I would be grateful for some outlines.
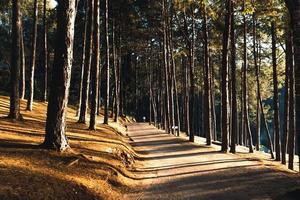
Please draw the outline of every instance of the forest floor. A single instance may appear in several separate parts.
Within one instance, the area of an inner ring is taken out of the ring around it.
[[[123,118],[119,124],[111,122],[109,126],[101,124],[103,118],[99,116],[97,131],[87,131],[87,125],[77,123],[75,109],[69,108],[67,119],[67,133],[71,149],[63,153],[42,149],[39,145],[43,142],[45,129],[46,103],[34,103],[34,108],[32,112],[25,111],[26,102],[22,101],[21,112],[24,118],[22,122],[14,122],[5,118],[8,114],[9,106],[9,97],[0,96],[0,199],[20,199],[24,200],[53,199],[144,199],[211,199],[215,200],[222,199],[299,199],[300,180],[299,175],[277,162],[270,160],[268,155],[260,153],[248,154],[246,148],[239,147],[237,155],[220,153],[220,147],[215,145],[208,147],[203,139],[196,137],[196,143],[190,143],[183,134],[180,138],[169,135],[147,124],[126,123],[130,121]],[[124,124],[128,125],[128,132],[124,129]]]
[[[0,200],[10,199],[34,200],[43,199],[85,199],[89,200],[96,199],[123,199],[123,194],[127,193],[133,187],[135,187],[133,179],[136,176],[128,169],[131,169],[134,161],[135,154],[128,142],[128,137],[122,135],[119,131],[126,131],[121,125],[111,122],[111,127],[101,124],[102,117],[98,117],[98,122],[97,131],[87,131],[87,125],[76,123],[76,111],[71,108],[68,109],[67,126],[67,133],[71,148],[68,152],[60,153],[55,151],[43,150],[39,145],[44,141],[45,123],[46,111],[47,107],[46,103],[34,103],[32,112],[25,111],[26,102],[22,100],[21,112],[23,116],[24,120],[20,122],[14,122],[4,117],[8,115],[9,105],[9,97],[0,96]]]
[[[274,199],[280,200],[289,199],[299,200],[300,194],[300,176],[294,171],[289,170],[278,162],[270,160],[270,156],[263,153],[257,152],[253,154],[248,154],[246,148],[238,147],[238,154],[225,154],[220,152],[220,146],[214,145],[210,147],[205,145],[205,140],[197,137],[195,144],[189,142],[186,137],[175,137],[164,133],[147,124],[133,124],[128,127],[129,129],[128,133],[132,140],[132,145],[136,152],[141,156],[137,159],[135,171],[140,187],[139,192],[136,191],[127,195],[128,199],[164,199],[168,200],[175,199],[190,199],[201,200],[205,199],[218,200],[223,200]]]

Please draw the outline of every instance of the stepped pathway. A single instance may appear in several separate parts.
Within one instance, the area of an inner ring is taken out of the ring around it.
[[[252,158],[248,158],[238,155],[219,153],[220,147],[215,146],[211,147],[206,146],[205,143],[196,144],[188,142],[186,138],[180,138],[169,135],[147,124],[141,124],[137,123],[128,125],[128,134],[131,138],[133,147],[140,156],[135,170],[138,177],[136,183],[140,186],[139,190],[127,195],[127,199],[195,199],[199,200],[206,199],[219,200],[228,199],[232,200],[239,199],[298,199],[299,195],[298,191],[292,193],[290,192],[300,187],[300,180],[298,175],[279,170],[271,164],[267,164],[259,159]]]

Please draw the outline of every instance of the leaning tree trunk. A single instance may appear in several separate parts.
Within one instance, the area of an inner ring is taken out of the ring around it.
[[[90,124],[89,129],[92,130],[96,130],[97,114],[97,105],[99,92],[98,88],[99,84],[99,80],[100,54],[100,30],[99,32],[100,26],[100,0],[94,0],[94,24],[93,43],[94,47],[93,48],[93,60],[91,68],[91,73],[92,71],[91,78],[91,83],[92,81],[91,87],[92,91],[91,96],[91,105],[90,120]]]
[[[280,127],[279,110],[279,106],[278,87],[277,66],[276,46],[276,28],[275,21],[272,21],[271,29],[272,35],[272,53],[273,73],[273,79],[274,95],[273,99],[274,119],[274,132],[273,136],[275,137],[275,159],[276,161],[280,161],[281,157],[281,153],[280,136]]]
[[[47,97],[48,79],[48,72],[47,74],[48,68],[48,62],[47,55],[48,57],[47,40],[47,23],[46,19],[47,5],[47,0],[44,0],[43,9],[43,41],[42,58],[42,64],[44,76],[43,77],[43,94],[42,99],[43,101],[47,101]]]
[[[231,100],[232,98],[231,107],[231,118],[232,126],[231,133],[232,133],[231,137],[231,141],[230,152],[232,153],[236,153],[237,133],[237,127],[238,129],[237,122],[237,100],[236,81],[236,46],[235,41],[236,43],[235,34],[235,26],[234,11],[234,7],[232,3],[231,8],[231,29],[230,33],[231,37],[231,79],[232,95]]]
[[[90,81],[90,74],[92,55],[92,48],[93,22],[94,18],[93,14],[94,4],[93,0],[92,0],[88,2],[87,10],[88,14],[87,23],[86,42],[85,47],[84,66],[84,70],[82,82],[82,88],[80,88],[82,91],[81,102],[78,122],[81,123],[85,123],[88,105],[89,94],[90,88],[89,89]]]
[[[109,33],[109,2],[110,1],[106,0],[105,7],[105,25],[106,43],[106,84],[104,108],[104,124],[108,124],[109,107],[110,83],[110,52]]]
[[[57,8],[57,24],[56,43],[54,56],[53,73],[50,91],[48,108],[47,112],[46,131],[44,143],[45,147],[62,151],[69,147],[68,140],[65,133],[66,131],[66,120],[68,100],[70,84],[72,63],[73,57],[73,51],[74,29],[76,11],[75,8],[75,1],[71,0],[66,0],[64,1],[59,1]]]
[[[228,55],[229,39],[231,23],[231,0],[227,0],[226,3],[226,8],[225,25],[225,29],[223,33],[223,40],[222,61],[222,66],[221,70],[222,74],[222,84],[221,88],[222,96],[221,100],[222,104],[221,106],[222,108],[222,146],[221,151],[223,152],[227,152],[228,150],[228,139],[229,135],[228,124],[228,76]]]
[[[18,120],[21,119],[20,108],[20,96],[19,85],[20,73],[21,55],[20,57],[21,40],[20,36],[21,30],[21,19],[20,6],[20,2],[19,0],[16,0],[12,1],[12,33],[11,37],[12,37],[11,59],[11,63],[10,74],[11,72],[10,81],[10,111],[8,117],[14,120]]]
[[[33,102],[34,92],[34,79],[35,71],[36,57],[36,53],[37,35],[37,29],[38,11],[38,4],[37,0],[34,0],[34,5],[33,24],[32,40],[31,51],[31,62],[30,66],[29,85],[29,94],[27,102],[27,110],[32,111]]]

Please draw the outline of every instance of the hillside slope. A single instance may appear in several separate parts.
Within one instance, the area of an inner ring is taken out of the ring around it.
[[[47,107],[46,103],[34,103],[33,113],[25,111],[25,101],[22,102],[21,111],[25,121],[15,123],[5,118],[8,114],[9,106],[9,98],[4,96],[0,96],[0,199],[122,199],[124,193],[130,190],[130,186],[134,187],[131,180],[135,177],[129,171],[134,161],[134,153],[130,145],[128,145],[128,138],[122,135],[112,127],[101,124],[102,120],[100,116],[97,131],[88,131],[86,125],[76,123],[75,110],[69,107],[67,121],[67,135],[71,145],[71,149],[63,153],[41,149],[39,145],[43,142],[44,135],[46,111]],[[116,127],[123,129],[117,124],[112,124]]]

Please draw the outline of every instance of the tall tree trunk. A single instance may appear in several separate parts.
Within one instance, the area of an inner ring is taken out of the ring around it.
[[[228,106],[229,108],[228,101],[228,56],[229,38],[231,26],[231,0],[226,0],[226,5],[225,28],[223,34],[223,40],[222,61],[222,69],[221,67],[222,85],[221,89],[222,95],[222,124],[222,146],[221,151],[223,152],[227,152],[228,150],[228,140],[229,134],[228,130],[229,126],[228,121]]]
[[[106,87],[104,107],[104,124],[108,124],[109,107],[109,103],[110,97],[109,99],[110,91],[110,52],[109,33],[109,1],[107,0],[105,0],[105,26],[106,44]]]
[[[290,124],[289,128],[290,134],[288,140],[289,166],[290,169],[293,169],[294,165],[295,145],[295,138],[297,134],[298,157],[300,155],[300,125],[299,127],[300,121],[300,24],[296,22],[300,21],[300,0],[285,0],[287,6],[290,14],[290,27],[292,38],[293,47],[292,51],[291,62],[292,64],[290,68],[290,104],[289,108],[290,120]],[[300,163],[299,168],[300,170]],[[299,159],[300,162],[300,156]]]
[[[275,137],[275,152],[276,154],[275,159],[276,161],[280,161],[281,157],[281,153],[280,136],[280,127],[279,110],[279,106],[278,87],[277,66],[276,46],[276,26],[275,21],[272,21],[271,27],[272,37],[272,53],[273,73],[273,79],[274,95],[273,99],[274,119],[274,132],[273,136]]]
[[[194,75],[195,67],[195,19],[194,12],[192,12],[192,20],[191,24],[192,28],[192,39],[191,39],[189,48],[190,50],[189,64],[190,86],[190,102],[189,109],[190,131],[189,140],[190,142],[194,142],[195,128],[195,85],[195,79]],[[191,9],[194,10],[194,8]]]
[[[115,108],[113,111],[115,115],[114,116],[114,122],[118,122],[119,114],[119,71],[118,56],[116,36],[116,21],[114,18],[113,23],[113,60],[114,72],[115,96]],[[119,32],[118,34],[120,34]]]
[[[292,27],[290,35],[291,37],[291,45],[289,50],[287,46],[287,52],[288,50],[290,54],[290,58],[289,58],[291,63],[289,72],[290,86],[290,95],[289,102],[290,100],[289,111],[289,126],[288,147],[289,161],[288,165],[289,169],[293,170],[294,168],[295,147],[295,141],[297,129],[296,113],[296,108],[297,102],[296,95],[296,85],[295,80],[296,82],[295,76],[296,76],[295,72],[296,64],[296,46],[292,45],[296,42],[294,38],[294,36],[295,38],[297,33],[293,33],[296,29],[294,30],[293,20],[295,16],[291,15],[291,27]],[[298,58],[300,55],[300,50],[299,48],[298,50]],[[298,62],[298,69],[300,65],[299,59]],[[297,19],[300,19],[300,13],[298,14],[299,18]],[[298,42],[298,49],[300,44]],[[300,6],[298,8],[300,11]]]
[[[37,35],[37,30],[38,12],[38,4],[37,0],[34,0],[33,19],[33,28],[32,33],[31,58],[30,68],[29,83],[29,94],[27,102],[27,106],[26,110],[31,111],[32,111],[33,102],[34,92],[34,79],[35,73],[36,57],[36,53]]]
[[[247,59],[247,28],[246,17],[244,13],[243,20],[243,37],[244,41],[243,54],[243,62],[244,60],[243,67],[243,97],[244,103],[243,101],[244,107],[243,105],[244,111],[244,120],[247,136],[248,136],[249,150],[250,153],[253,153],[253,142],[252,135],[251,131],[249,118],[248,103],[248,95],[247,73],[248,64]],[[245,11],[245,0],[243,2],[243,8]],[[245,142],[245,145],[247,145],[247,142]]]
[[[93,60],[91,68],[91,73],[92,71],[91,78],[91,87],[92,91],[91,96],[91,107],[90,120],[90,124],[89,129],[92,130],[96,130],[97,114],[97,106],[99,91],[98,86],[99,88],[99,77],[100,57],[100,0],[94,0],[94,16],[93,45],[94,45],[93,50]]]
[[[86,24],[87,22],[87,28],[85,37],[86,41],[85,43],[85,47],[84,66],[84,71],[82,79],[82,89],[81,87],[82,92],[80,104],[79,120],[77,121],[80,123],[85,123],[86,121],[86,117],[88,106],[90,90],[90,75],[92,56],[92,46],[93,32],[93,28],[94,22],[93,24],[94,18],[93,14],[94,6],[94,1],[92,0],[88,2],[87,9],[88,16]]]
[[[48,57],[47,40],[47,21],[46,17],[47,13],[47,0],[44,0],[43,7],[43,44],[42,55],[42,59],[43,75],[43,94],[42,99],[43,101],[47,101],[47,97],[48,79]]]
[[[166,107],[165,112],[165,129],[166,133],[170,133],[170,107],[169,101],[170,97],[169,82],[168,72],[169,74],[168,67],[169,63],[168,58],[168,49],[167,44],[168,46],[167,35],[167,9],[166,0],[163,0],[163,7],[162,5],[163,13],[163,39],[164,57],[164,66],[165,84],[165,103]]]
[[[18,120],[21,119],[20,108],[20,96],[19,85],[20,73],[21,55],[20,57],[21,40],[20,36],[21,30],[21,19],[20,6],[20,2],[19,0],[15,0],[13,1],[12,2],[12,36],[11,34],[12,40],[11,56],[10,81],[10,111],[8,117],[14,120]]]
[[[81,65],[81,70],[80,79],[79,92],[78,105],[77,112],[77,116],[79,116],[81,109],[82,100],[83,90],[83,82],[85,67],[85,56],[86,48],[87,34],[88,24],[89,8],[88,9],[89,5],[88,2],[85,2],[85,11],[84,28],[82,44]]]
[[[293,65],[294,64],[290,62],[294,59],[291,59],[292,54],[292,50],[291,33],[289,29],[289,27],[286,31],[285,35],[286,43],[286,56],[285,75],[285,86],[284,105],[284,125],[282,141],[282,156],[282,164],[286,165],[286,158],[287,148],[289,128],[289,90],[290,86],[289,79],[289,71],[291,67],[291,65]]]
[[[206,6],[207,5],[203,4],[203,25],[204,53],[204,102],[204,117],[205,115],[204,121],[205,119],[204,127],[204,131],[206,134],[206,142],[207,146],[212,144],[211,120],[212,116],[211,115],[211,98],[210,82],[211,76],[209,66],[209,48],[208,39],[207,20]]]
[[[232,126],[231,133],[232,133],[231,137],[231,141],[230,152],[232,153],[236,153],[237,133],[237,101],[236,82],[236,50],[235,41],[236,43],[235,36],[235,26],[234,7],[232,2],[231,9],[231,29],[230,33],[231,37],[231,85],[232,89],[231,106],[231,120]]]
[[[21,44],[20,51],[20,84],[20,97],[23,101],[24,100],[26,91],[26,65],[25,48],[24,38],[23,27],[23,23],[21,23],[20,42],[21,40],[20,46]]]
[[[210,63],[211,77],[210,85],[211,91],[211,105],[212,121],[212,130],[213,140],[217,141],[218,140],[217,135],[217,127],[216,116],[215,99],[215,83],[214,68],[212,62],[210,61],[211,65]]]
[[[75,1],[71,0],[67,0],[63,1],[59,1],[57,8],[57,24],[56,43],[54,56],[53,73],[51,85],[49,98],[49,102],[47,112],[46,131],[44,143],[43,145],[47,148],[56,149],[62,151],[69,147],[68,140],[65,134],[66,128],[66,120],[68,100],[70,84],[71,72],[73,56],[73,51],[74,29],[76,11],[75,8]]]
[[[260,98],[260,89],[259,78],[260,74],[259,69],[257,57],[257,48],[256,37],[257,39],[256,32],[256,13],[254,12],[252,16],[253,30],[253,52],[254,62],[255,72],[257,87],[257,96],[256,115],[256,150],[259,151],[260,149],[260,140],[261,122],[261,117]]]

